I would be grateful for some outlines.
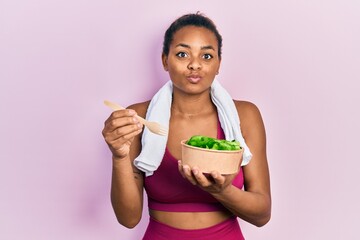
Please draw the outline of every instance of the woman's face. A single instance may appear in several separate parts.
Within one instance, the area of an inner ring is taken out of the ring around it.
[[[215,77],[218,73],[220,65],[220,60],[218,54],[218,43],[215,34],[209,30],[203,27],[190,26],[186,26],[177,31],[173,36],[173,40],[170,46],[168,56],[162,56],[163,65],[165,70],[169,72],[170,77],[175,87],[176,87],[180,90],[190,94],[196,94],[208,90]]]

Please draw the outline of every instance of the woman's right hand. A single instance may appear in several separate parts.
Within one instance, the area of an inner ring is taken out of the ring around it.
[[[131,144],[135,136],[141,132],[143,127],[136,117],[136,112],[131,109],[125,109],[123,110],[114,111],[110,116],[105,122],[103,131],[102,132],[103,136],[111,151],[114,159],[121,159],[127,157],[129,154]]]

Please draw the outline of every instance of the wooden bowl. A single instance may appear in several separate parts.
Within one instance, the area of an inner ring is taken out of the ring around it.
[[[209,173],[213,171],[217,171],[221,174],[232,174],[237,172],[240,166],[242,160],[243,152],[243,148],[240,150],[214,150],[191,146],[186,144],[186,140],[181,141],[182,149],[182,164],[187,165],[191,167],[197,166],[201,171],[205,173]]]

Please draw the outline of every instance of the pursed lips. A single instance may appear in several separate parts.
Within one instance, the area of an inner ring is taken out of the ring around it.
[[[196,82],[200,81],[202,77],[200,75],[194,74],[190,74],[192,75],[188,75],[187,78],[188,80],[195,83]]]

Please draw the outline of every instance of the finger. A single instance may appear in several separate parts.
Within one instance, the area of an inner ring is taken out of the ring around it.
[[[197,185],[197,182],[193,176],[190,168],[188,165],[183,165],[183,170],[185,178],[189,181],[194,185]]]
[[[108,118],[107,120],[106,118],[105,124],[104,122],[105,127],[111,127],[113,125],[113,121],[117,119],[125,118],[129,118],[130,119],[136,116],[137,114],[134,110],[130,109],[125,109],[121,110],[113,111]]]
[[[121,110],[113,111],[110,115],[105,121],[105,125],[109,125],[109,123],[115,119],[127,117],[132,117],[136,115],[136,112],[134,110],[128,109],[130,110]]]
[[[186,178],[184,174],[183,168],[181,160],[178,160],[178,169],[183,178]]]
[[[225,182],[226,178],[218,172],[217,171],[213,171],[212,170],[211,175],[216,184],[221,185],[223,185]]]
[[[104,134],[109,133],[120,127],[138,123],[139,122],[137,118],[134,116],[124,116],[122,117],[110,118],[107,120],[106,120],[104,128]]]
[[[128,124],[130,125],[121,126],[115,129],[114,130],[114,131],[108,133],[110,137],[113,136],[115,138],[121,137],[129,134],[143,128],[143,125],[141,123],[137,122],[138,123]]]
[[[136,123],[128,125],[119,127],[115,129],[112,132],[108,132],[104,131],[104,137],[107,142],[115,141],[116,140],[120,138],[126,138],[128,141],[129,137],[125,137],[132,133],[142,130],[143,126],[141,123]]]
[[[132,132],[128,134],[122,136],[118,138],[108,142],[109,145],[114,149],[120,149],[124,144],[128,142],[137,135],[141,133],[142,131],[142,129],[138,129],[138,130]]]
[[[110,118],[114,118],[129,117],[137,115],[136,111],[132,109],[125,109],[121,110],[117,110],[112,112],[110,116]]]
[[[194,177],[199,185],[203,187],[207,187],[211,185],[212,184],[206,176],[200,171],[198,167],[194,167],[192,170],[192,172],[194,176]]]

